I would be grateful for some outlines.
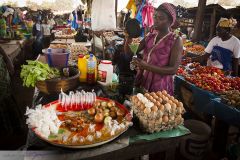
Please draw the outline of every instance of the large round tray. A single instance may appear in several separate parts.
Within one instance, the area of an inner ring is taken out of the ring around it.
[[[86,148],[90,148],[102,145],[112,141],[118,137],[122,134],[127,131],[128,128],[127,128],[121,132],[122,133],[116,135],[110,139],[101,142],[88,145],[68,145],[55,143],[43,137],[37,132],[36,132],[34,128],[33,127],[33,131],[37,136],[38,137],[44,141],[48,142],[50,144],[60,147],[76,149]],[[125,111],[126,111],[126,116],[130,114],[130,113],[126,107],[119,103],[115,101],[114,101],[117,106]],[[46,108],[51,107],[49,106],[54,107],[58,104],[59,104],[59,103],[58,99],[57,101],[54,101],[43,106]],[[97,100],[102,100],[107,102],[109,101],[113,101],[107,98],[97,97]]]

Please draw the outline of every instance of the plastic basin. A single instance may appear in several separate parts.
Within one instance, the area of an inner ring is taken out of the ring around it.
[[[47,49],[43,49],[42,52],[43,52],[47,62],[48,63],[50,67],[55,67],[59,68],[66,67],[68,66],[69,54],[69,52],[65,49],[53,49],[49,48]]]

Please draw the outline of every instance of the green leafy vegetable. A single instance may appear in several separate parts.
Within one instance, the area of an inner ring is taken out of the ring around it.
[[[65,132],[64,129],[59,129],[58,132],[58,134],[63,134]]]
[[[57,78],[60,77],[60,73],[58,69],[54,68],[51,68],[47,65],[49,64],[45,64],[38,61],[34,61],[28,60],[27,63],[29,64],[25,65],[22,65],[21,68],[22,68],[21,71],[20,76],[23,81],[23,86],[29,87],[33,87],[35,86],[37,81],[43,81],[47,79]]]
[[[48,139],[53,139],[57,138],[57,135],[50,134],[48,137]]]

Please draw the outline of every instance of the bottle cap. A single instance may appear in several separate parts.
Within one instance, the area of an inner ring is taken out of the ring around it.
[[[79,58],[83,58],[85,56],[83,54],[79,54]]]
[[[104,64],[112,64],[112,61],[107,60],[103,60],[99,63]]]

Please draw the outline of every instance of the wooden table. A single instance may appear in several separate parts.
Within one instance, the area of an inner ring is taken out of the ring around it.
[[[6,43],[0,44],[1,49],[2,48],[12,61],[14,61],[14,60],[21,52],[24,45],[26,41],[24,40],[11,40],[10,42]]]
[[[66,44],[67,43],[67,39],[55,39],[55,40],[50,43],[52,44]]]
[[[136,124],[131,127],[123,134],[115,140],[106,144],[97,147],[85,149],[67,149],[51,145],[45,142],[40,139],[34,134],[32,130],[29,130],[28,135],[27,142],[25,146],[25,150],[30,151],[41,151],[45,155],[50,156],[49,160],[50,159],[59,159],[57,160],[66,159],[70,159],[75,160],[82,159],[93,160],[97,159],[112,160],[121,160],[134,158],[142,156],[148,154],[152,154],[161,152],[165,152],[165,160],[175,160],[175,152],[179,145],[181,140],[187,135],[170,138],[161,138],[153,140],[131,140],[131,138],[142,133],[139,126],[137,121],[133,119],[133,123]],[[52,101],[57,99],[58,94],[50,95],[46,95],[42,93],[35,89],[35,93],[33,97],[33,101],[32,105],[35,106],[38,104],[46,104]],[[104,95],[108,97],[99,87],[95,86],[94,89],[98,96],[104,97]],[[88,91],[87,88],[91,90],[93,86],[83,85],[76,90],[83,90]]]

